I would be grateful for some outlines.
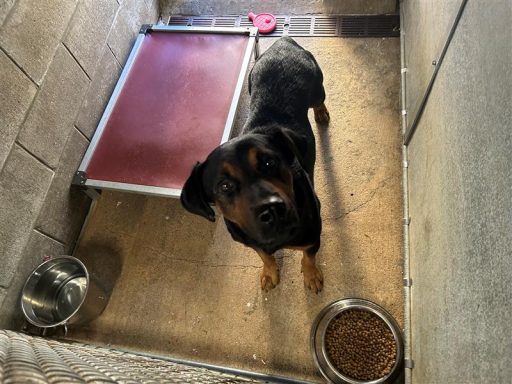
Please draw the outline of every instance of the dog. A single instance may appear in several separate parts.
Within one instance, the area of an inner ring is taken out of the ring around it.
[[[184,208],[213,222],[216,217],[211,205],[215,205],[223,215],[226,226],[234,240],[254,249],[263,260],[263,269],[260,276],[261,288],[267,292],[279,284],[279,271],[273,253],[282,248],[301,250],[303,254],[301,263],[305,286],[317,294],[323,288],[323,276],[314,259],[320,247],[321,222],[319,201],[313,187],[314,169],[316,153],[314,136],[308,117],[308,109],[313,108],[316,122],[324,126],[329,123],[329,113],[324,103],[325,97],[322,72],[313,55],[289,37],[282,37],[257,59],[249,75],[250,111],[240,136],[232,139],[213,150],[204,162],[195,165],[182,190],[181,201]]]

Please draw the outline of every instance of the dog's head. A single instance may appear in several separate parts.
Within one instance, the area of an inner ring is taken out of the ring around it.
[[[265,133],[251,133],[232,140],[218,147],[210,153],[205,162],[196,164],[182,191],[181,202],[188,211],[206,218],[211,221],[215,221],[215,216],[210,204],[214,204],[227,220],[237,225],[247,237],[259,244],[279,244],[292,237],[298,229],[298,215],[294,192],[294,175],[293,164],[300,155],[300,148],[296,147],[301,138],[288,129],[277,128]]]

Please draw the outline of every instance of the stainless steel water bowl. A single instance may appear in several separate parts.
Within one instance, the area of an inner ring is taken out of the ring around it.
[[[392,383],[398,376],[403,364],[403,339],[401,331],[397,323],[389,313],[377,304],[363,299],[343,299],[330,304],[321,311],[315,320],[312,327],[310,338],[310,345],[314,360],[317,367],[323,376],[331,383],[356,384],[368,383],[375,384]],[[330,322],[343,312],[350,309],[354,309],[367,311],[376,315],[384,321],[393,334],[396,345],[397,354],[395,363],[389,374],[381,378],[371,381],[358,380],[345,375],[337,370],[328,355],[325,344],[325,335]]]
[[[91,278],[84,264],[76,258],[69,256],[61,256],[42,263],[29,276],[23,288],[21,300],[21,308],[27,320],[32,324],[42,328],[55,327],[60,325],[82,323],[91,320],[102,312],[107,302],[105,293]]]

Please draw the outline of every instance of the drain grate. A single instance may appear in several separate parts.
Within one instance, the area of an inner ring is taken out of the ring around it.
[[[275,37],[284,35],[302,37],[309,36],[324,37],[399,37],[400,33],[399,29],[400,23],[399,15],[350,15],[328,16],[321,15],[317,16],[288,16],[278,15],[276,17],[277,25],[275,31],[270,34],[261,36]],[[173,16],[168,19],[168,25],[179,26],[224,27],[239,27],[252,26],[252,22],[248,20],[247,16]]]
[[[393,37],[399,37],[400,29],[399,31],[400,20],[398,15],[376,15],[374,16],[341,16],[339,19],[339,35],[347,37],[382,37],[386,36]]]

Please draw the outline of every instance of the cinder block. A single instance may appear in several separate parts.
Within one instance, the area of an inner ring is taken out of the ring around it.
[[[76,124],[77,128],[90,139],[91,139],[99,122],[117,81],[121,73],[121,68],[116,59],[113,55],[109,48],[105,46],[103,56],[93,77],[79,113]]]
[[[76,117],[81,100],[89,83],[88,78],[64,46],[60,45],[39,93],[27,118],[21,129],[18,140],[21,144],[37,157],[41,159],[52,168],[56,167],[59,159]]]
[[[141,25],[144,23],[148,23],[151,21],[146,20],[147,12],[147,7],[145,1],[131,0],[126,0],[121,3],[121,7],[118,12],[108,38],[107,43],[110,48],[121,65],[125,64]]]
[[[19,329],[24,319],[20,307],[20,303],[21,293],[25,282],[29,275],[43,260],[45,256],[54,257],[69,254],[65,246],[46,236],[36,231],[31,231],[29,240],[18,263],[17,269],[10,286],[6,291],[4,302],[1,305],[1,291],[0,294],[0,328]]]
[[[18,0],[14,6],[9,17],[5,22],[0,32],[0,44],[19,65],[25,70],[34,81],[39,84],[48,68],[75,8],[77,0]]]
[[[28,79],[4,53],[0,50],[0,139],[0,169],[1,169],[9,153],[17,135],[21,124],[26,113],[36,93],[37,89],[33,82]]]
[[[155,23],[157,22],[160,15],[160,5],[158,0],[145,0],[147,5],[147,11],[145,19],[143,22],[146,23]]]
[[[34,158],[19,146],[15,145],[0,174],[0,255],[2,255],[2,266],[0,270],[0,286],[5,287],[9,286],[29,236],[30,232],[42,206],[54,173]]]
[[[85,0],[80,2],[70,24],[70,28],[63,42],[91,78],[92,78],[97,64],[101,58],[107,36],[112,24],[114,17],[119,6],[115,0]]]
[[[0,27],[2,26],[8,14],[15,2],[15,0],[2,0],[4,1],[0,2]]]
[[[86,196],[84,192],[75,187],[71,187],[71,183],[73,176],[79,165],[88,145],[88,141],[83,136],[77,129],[73,128],[68,140],[64,151],[61,157],[45,201],[35,225],[36,229],[57,239],[67,245],[74,244],[79,234],[90,204],[90,198]]]

